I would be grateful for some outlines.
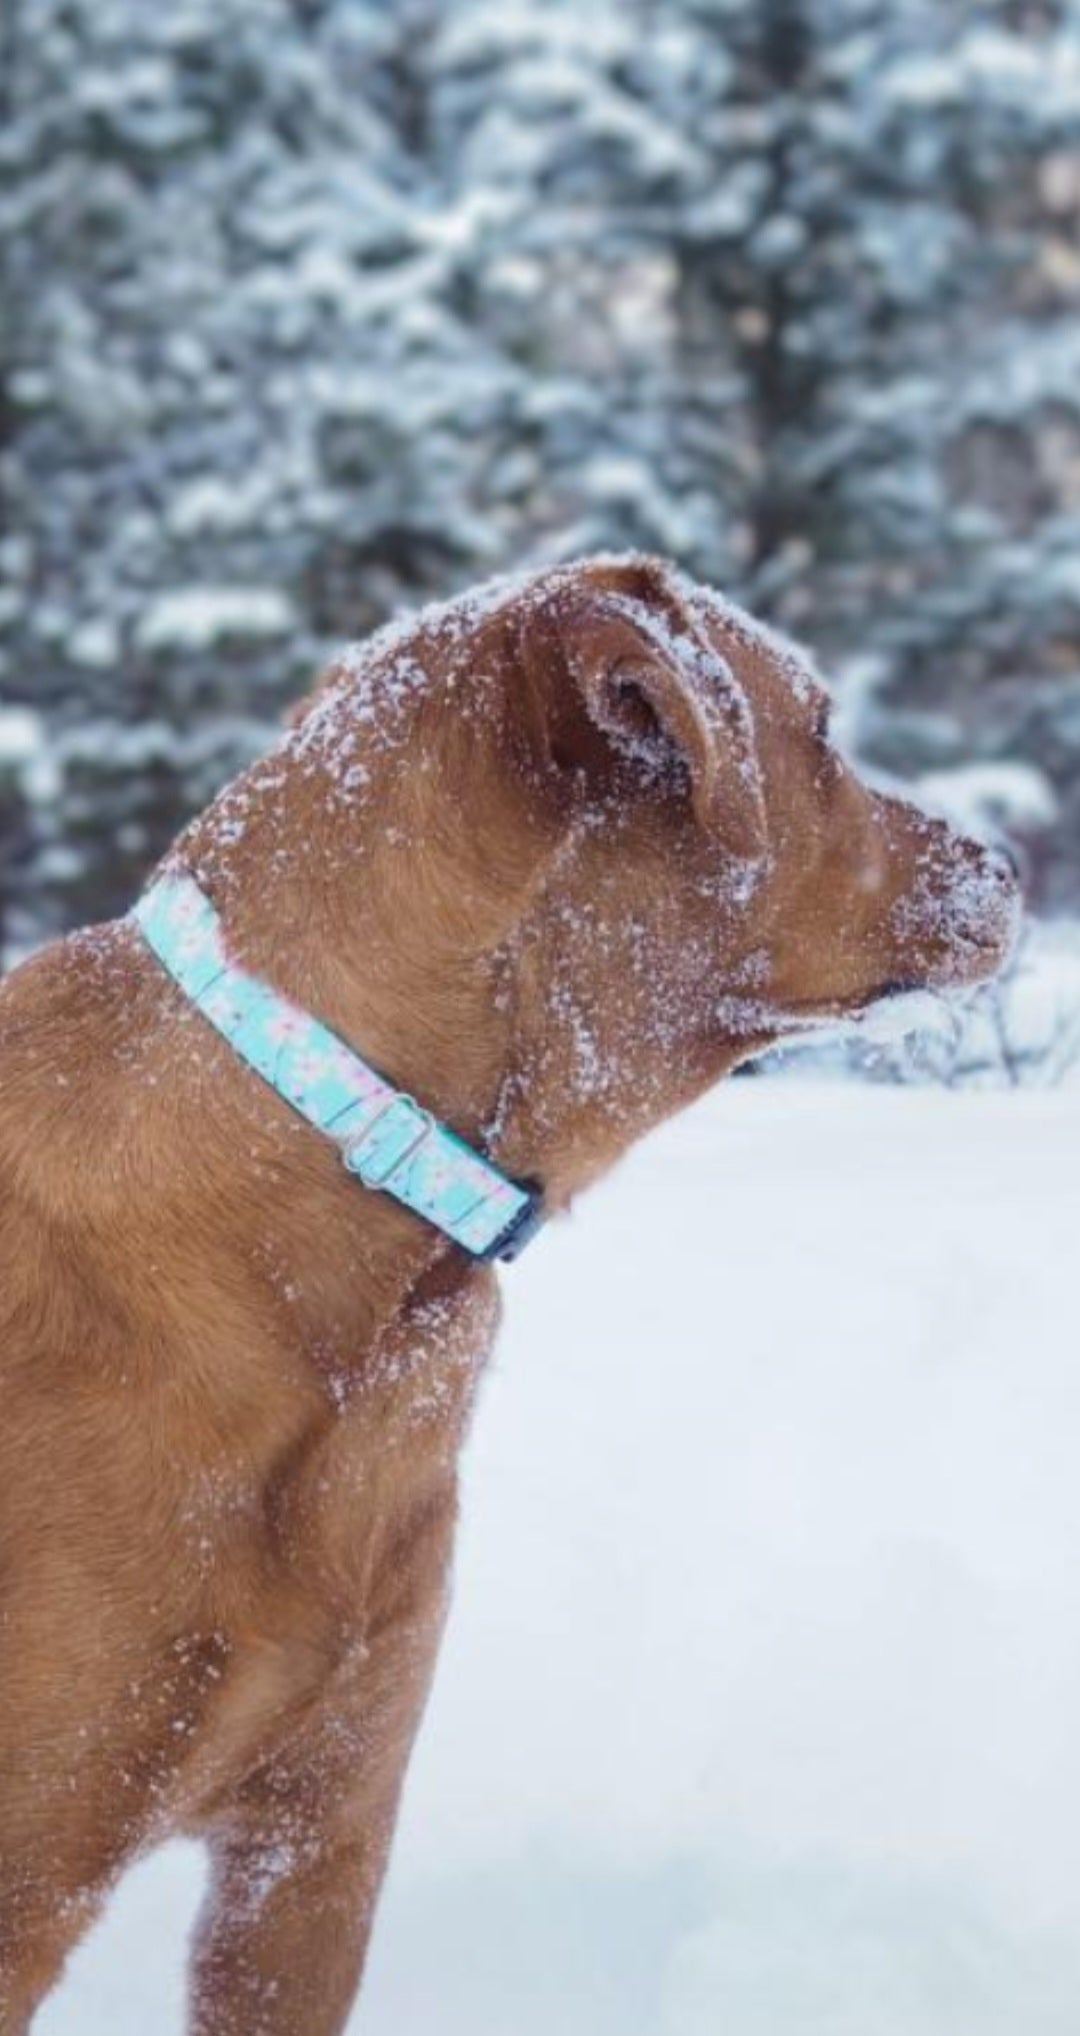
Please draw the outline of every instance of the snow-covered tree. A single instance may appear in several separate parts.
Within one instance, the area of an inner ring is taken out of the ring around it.
[[[250,0],[212,1],[0,0],[0,681],[5,701],[43,717],[50,770],[9,763],[0,812],[17,847],[5,884],[20,939],[123,903],[176,821],[255,746],[322,657],[402,604],[512,564],[608,545],[657,547],[813,640],[841,680],[856,738],[877,759],[910,775],[1019,764],[1042,778],[1026,824],[1042,897],[1076,903],[1080,810],[1080,357],[1080,0],[589,0]]]

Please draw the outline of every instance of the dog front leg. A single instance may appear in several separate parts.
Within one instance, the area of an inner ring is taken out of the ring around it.
[[[18,1847],[18,1831],[13,1835],[16,1808],[9,1792],[0,1815],[0,2036],[25,2036],[41,2004],[59,1980],[67,1958],[96,1917],[121,1860],[116,1849],[93,1842],[100,1834],[87,1831],[75,1814],[59,1833],[43,1833],[37,1842]],[[43,1806],[41,1822],[48,1820]]]
[[[190,2036],[336,2036],[344,2028],[361,1974],[412,1740],[421,1713],[437,1642],[437,1630],[419,1636],[414,1629],[395,1666],[384,1663],[374,1691],[365,1683],[359,1704],[349,1705],[344,1690],[332,1691],[287,1750],[255,1778],[211,1840],[212,1873],[208,1899],[196,1934],[192,1970]]]
[[[307,1831],[299,1838],[253,1829],[233,1833],[213,1847],[213,1877],[208,1913],[197,1938],[192,1981],[191,2036],[340,2036],[359,1983],[396,1808],[397,1792],[368,1816],[363,1829],[352,1833]]]
[[[9,1897],[0,1878],[0,2036],[26,2036],[42,2003],[59,1980],[67,1958],[95,1917],[104,1892],[77,1889],[66,1894],[59,1878],[42,1901],[27,1905],[22,1899],[22,1888]]]
[[[375,1637],[353,1651],[285,1743],[243,1783],[210,1838],[213,1867],[210,1894],[195,1940],[190,2036],[340,2036],[358,1984],[390,1844],[406,1765],[428,1690],[443,1624],[452,1507],[430,1514],[407,1553],[421,1556],[427,1586],[415,1590],[416,1571],[399,1543],[389,1564]]]

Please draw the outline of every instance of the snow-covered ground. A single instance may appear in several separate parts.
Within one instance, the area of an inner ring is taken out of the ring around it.
[[[368,2036],[1060,2036],[1080,2028],[1080,1261],[1077,1229],[1080,1092],[959,1093],[749,1081],[728,1086],[650,1142],[506,1275],[507,1322],[467,1459],[456,1607],[416,1760],[356,2030]],[[174,1847],[132,1874],[37,2026],[42,2036],[172,2036],[181,2028],[181,1944],[202,1884],[198,1853]]]

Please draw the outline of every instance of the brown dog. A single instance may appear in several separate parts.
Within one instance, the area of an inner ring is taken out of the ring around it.
[[[124,1862],[171,1831],[205,1836],[215,1872],[193,1959],[191,2028],[201,2036],[331,2036],[343,2026],[358,1979],[406,1763],[442,1626],[455,1514],[455,1460],[498,1311],[494,1276],[413,1214],[347,1176],[333,1147],[258,1080],[175,987],[128,920],[82,932],[28,960],[0,992],[0,2030],[17,2036]],[[861,782],[829,743],[827,695],[791,649],[658,561],[633,556],[567,566],[457,601],[382,633],[328,676],[275,752],[241,777],[181,836],[168,861],[193,872],[217,906],[236,957],[344,1035],[368,1060],[560,1209],[643,1132],[800,1019],[852,1012],[899,984],[965,985],[993,972],[1007,948],[1016,902],[1011,874],[996,855]]]

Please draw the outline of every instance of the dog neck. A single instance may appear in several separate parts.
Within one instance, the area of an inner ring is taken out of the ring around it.
[[[465,743],[455,739],[454,717],[433,716],[434,732],[415,710],[365,765],[363,782],[343,786],[349,747],[296,730],[277,751],[240,776],[182,836],[170,861],[191,873],[219,910],[234,959],[337,1032],[362,1057],[467,1141],[511,1172],[528,1156],[519,1149],[507,1157],[513,1133],[498,1111],[514,1081],[513,1012],[500,990],[497,954],[526,901],[544,843],[522,838],[520,810],[492,811],[491,784],[498,781],[474,720]],[[238,1061],[226,1071],[235,1151],[248,1152],[253,1119],[259,1126],[259,1166],[274,1183],[274,1210],[260,1188],[260,1216],[274,1234],[269,1253],[278,1268],[289,1262],[288,1285],[323,1297],[307,1333],[340,1345],[348,1333],[366,1347],[414,1289],[440,1265],[442,1283],[465,1284],[478,1275],[465,1254],[413,1214],[346,1176],[336,1151],[307,1125],[287,1122],[249,1070]],[[475,818],[468,830],[446,826],[447,784]],[[397,768],[407,734],[408,770]]]

